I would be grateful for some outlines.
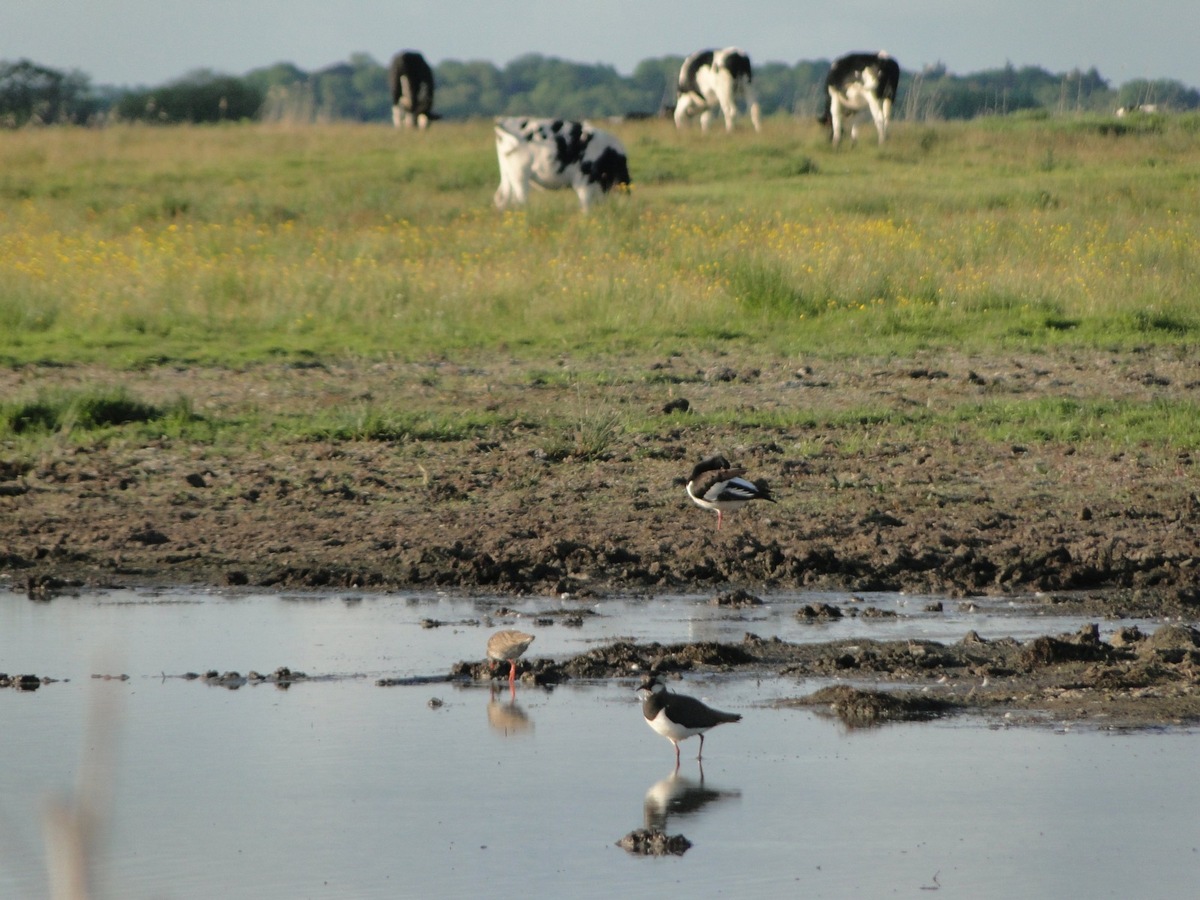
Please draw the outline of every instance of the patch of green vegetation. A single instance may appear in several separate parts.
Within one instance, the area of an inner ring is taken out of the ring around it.
[[[625,426],[622,416],[610,409],[598,412],[586,412],[577,419],[548,429],[549,435],[541,449],[546,458],[555,461],[570,459],[585,461],[596,461],[605,459],[609,456]]]
[[[493,414],[459,414],[456,410],[444,415],[429,411],[409,412],[381,409],[373,405],[363,405],[346,409],[340,409],[293,422],[289,425],[279,424],[275,431],[276,438],[286,434],[300,440],[406,442],[411,441],[445,442],[466,440],[482,436],[502,428],[509,422]]]
[[[55,433],[99,433],[134,425],[153,425],[161,433],[180,433],[201,419],[193,411],[190,400],[181,397],[169,404],[157,406],[135,398],[122,388],[96,391],[57,392],[39,396],[35,399],[0,403],[0,439],[43,436]]]
[[[767,313],[786,317],[802,315],[812,316],[819,315],[823,310],[823,303],[811,293],[807,293],[784,269],[780,264],[753,257],[734,257],[724,269],[731,293],[744,310],[755,313]]]
[[[1021,443],[1092,443],[1120,447],[1148,444],[1188,449],[1200,448],[1200,437],[1195,428],[1200,405],[1194,402],[1155,400],[1147,404],[1120,400],[1081,400],[1053,397],[1022,400],[999,400],[961,406],[952,413],[951,419],[975,427],[991,441]]]

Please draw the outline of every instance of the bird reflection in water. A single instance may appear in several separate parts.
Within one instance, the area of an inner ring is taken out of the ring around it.
[[[527,713],[515,700],[515,695],[510,695],[507,700],[501,700],[495,686],[493,686],[487,709],[488,722],[490,727],[505,736],[514,736],[532,730],[534,725]]]
[[[669,817],[692,816],[715,801],[741,796],[738,790],[723,790],[706,786],[702,765],[699,779],[682,776],[677,770],[651,786],[646,793],[643,804],[645,827],[651,830],[665,831]]]

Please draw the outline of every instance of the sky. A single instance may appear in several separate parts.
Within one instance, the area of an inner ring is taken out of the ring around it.
[[[1,0],[0,5],[0,61],[29,60],[54,69],[82,71],[95,86],[157,86],[202,68],[235,76],[282,61],[312,72],[364,52],[384,64],[400,49],[419,49],[433,65],[445,60],[486,60],[501,66],[528,52],[579,62],[610,64],[626,76],[643,59],[687,54],[697,49],[738,45],[747,51],[754,63],[830,59],[851,51],[886,50],[910,71],[940,62],[957,75],[1005,66],[1036,65],[1055,73],[1095,67],[1113,87],[1137,78],[1167,78],[1200,88],[1200,2],[1196,0],[1070,0],[821,0],[686,0],[263,0]]]

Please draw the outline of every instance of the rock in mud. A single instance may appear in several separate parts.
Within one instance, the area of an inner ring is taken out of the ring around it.
[[[682,855],[693,845],[683,834],[668,835],[661,831],[649,829],[637,829],[618,840],[615,844],[631,854],[651,856]]]
[[[763,600],[743,589],[738,589],[719,593],[710,601],[711,605],[735,609],[762,606]]]
[[[43,683],[46,683],[53,679],[46,679],[32,674],[16,675],[11,675],[0,673],[0,687],[12,687],[21,691],[33,691],[38,689]]]
[[[946,712],[952,707],[947,702],[933,698],[905,693],[872,691],[838,685],[824,688],[796,701],[788,701],[785,705],[825,706],[845,724],[852,727],[867,727],[882,724],[886,722],[928,720]]]
[[[1152,656],[1166,662],[1177,664],[1183,662],[1200,663],[1200,631],[1190,626],[1172,624],[1161,627],[1138,647],[1139,656]]]
[[[807,604],[795,612],[795,616],[799,621],[808,623],[832,621],[843,618],[843,613],[839,608],[827,603]]]

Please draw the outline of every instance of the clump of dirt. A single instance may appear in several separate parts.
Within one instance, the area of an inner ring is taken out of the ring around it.
[[[763,605],[763,599],[743,589],[739,588],[729,591],[725,591],[718,594],[710,601],[712,605],[732,609],[740,609],[757,607]]]
[[[253,670],[244,675],[236,671],[221,672],[215,669],[208,670],[201,674],[189,671],[181,676],[184,680],[198,680],[209,685],[235,690],[247,684],[272,684],[281,689],[286,689],[295,683],[310,680],[310,676],[303,672],[290,669],[286,666],[282,666],[270,673],[263,674]]]
[[[43,685],[58,680],[32,674],[14,675],[9,675],[5,673],[0,673],[0,688],[10,687],[20,691],[34,691]]]
[[[527,683],[538,685],[554,685],[575,679],[598,679],[641,676],[645,672],[672,673],[700,670],[718,672],[728,672],[754,664],[754,654],[743,646],[713,642],[704,642],[664,645],[657,643],[640,644],[622,641],[592,649],[582,654],[560,661],[544,658],[522,658],[517,661],[518,678]],[[477,681],[490,680],[497,675],[487,661],[462,661],[451,667],[449,679]]]
[[[643,828],[631,832],[617,841],[616,845],[632,854],[654,856],[677,855],[682,856],[693,844],[683,835],[668,835],[661,831]]]
[[[827,708],[845,724],[854,727],[872,726],[887,722],[925,720],[947,713],[954,707],[950,702],[932,697],[908,693],[890,693],[873,690],[865,690],[843,685],[837,685],[823,688],[803,698],[781,702],[779,706],[807,706]]]
[[[820,603],[818,604],[806,604],[795,613],[795,617],[802,622],[811,623],[834,621],[843,618],[844,614],[840,608],[828,603]]]

